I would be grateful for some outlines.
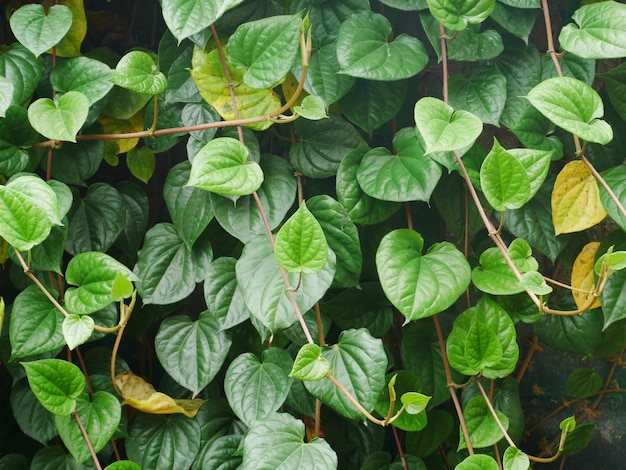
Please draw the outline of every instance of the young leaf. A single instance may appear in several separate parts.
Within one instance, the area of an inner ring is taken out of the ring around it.
[[[35,361],[21,363],[25,369],[31,389],[42,405],[49,411],[58,416],[68,416],[76,409],[76,398],[80,396],[85,386],[85,379],[79,368],[73,364],[59,359],[44,359]]]
[[[504,453],[503,458],[503,470],[528,470],[530,467],[530,461],[528,457],[525,453],[514,447],[508,447]]]
[[[249,152],[247,148],[237,140],[229,137],[224,137],[212,140],[203,147],[193,160],[188,185],[226,196],[239,196],[248,195],[258,190],[264,179],[262,170],[257,163],[248,160]]]
[[[52,100],[48,98],[40,98],[29,106],[28,111],[28,118],[33,128],[49,139],[65,141],[76,142],[76,135],[86,121],[89,110],[89,101],[86,96],[79,92],[71,91],[62,95],[58,95]]]
[[[54,46],[59,43],[71,27],[73,14],[71,10],[65,6],[61,5],[52,5],[45,11],[43,5],[31,4],[21,6],[11,15],[10,24],[13,33],[18,41],[22,44],[37,57]]]
[[[585,140],[605,145],[613,139],[613,132],[611,127],[607,122],[600,119],[604,114],[602,99],[596,91],[584,82],[570,77],[555,77],[543,81],[528,92],[527,97],[531,104],[558,126],[575,135]]]
[[[415,104],[414,115],[417,128],[424,140],[427,154],[438,151],[449,151],[458,150],[472,145],[482,131],[482,122],[479,118],[467,111],[455,111],[451,106],[436,98],[426,97],[421,99]]]
[[[424,45],[417,39],[407,34],[401,34],[395,37],[393,41],[387,41],[392,31],[390,23],[384,16],[368,10],[352,15],[342,23],[339,29],[337,43],[337,56],[341,69],[340,73],[372,80],[393,81],[411,77],[419,73],[427,65],[428,58]]]
[[[433,17],[447,28],[456,31],[464,30],[469,24],[480,23],[486,20],[492,12],[495,6],[495,0],[473,0],[469,1],[461,0],[428,0],[428,7]]]
[[[73,314],[64,318],[62,326],[63,335],[70,350],[71,350],[84,343],[90,338],[94,330],[94,320],[89,316],[82,316]]]
[[[330,369],[330,365],[327,359],[323,357],[321,348],[315,344],[306,344],[299,350],[294,362],[292,370],[289,376],[299,380],[314,381],[323,379],[328,373]]]
[[[275,254],[279,265],[288,272],[319,273],[326,264],[328,256],[328,245],[322,228],[304,202],[281,228],[276,237]]]
[[[320,97],[312,95],[307,95],[302,101],[301,105],[294,106],[294,112],[306,119],[311,120],[317,120],[324,119],[329,117],[324,103]]]
[[[535,293],[537,295],[545,295],[549,294],[554,290],[546,282],[543,276],[537,271],[532,271],[523,273],[521,278],[520,283],[525,290]]]
[[[419,414],[425,410],[432,397],[415,392],[407,392],[402,394],[401,398],[401,402],[405,405],[407,405],[406,412],[410,414]]]
[[[407,321],[428,317],[438,313],[451,306],[469,285],[471,272],[466,259],[451,243],[443,242],[434,245],[422,256],[424,241],[420,234],[408,229],[397,229],[386,235],[380,243],[376,256],[376,264],[383,289],[389,299],[405,317]]]
[[[124,55],[117,65],[114,73],[110,80],[115,84],[121,87],[138,93],[150,95],[157,95],[165,91],[167,87],[167,80],[164,74],[158,70],[158,68],[151,56],[146,52],[135,50]]]

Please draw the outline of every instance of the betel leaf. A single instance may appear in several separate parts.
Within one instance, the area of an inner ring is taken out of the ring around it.
[[[163,0],[162,5],[162,9],[163,17],[169,29],[179,42],[188,37],[208,27],[222,16],[225,12],[241,3],[244,0]]]
[[[26,169],[30,162],[29,152],[25,149],[38,140],[40,135],[33,129],[28,120],[27,110],[18,105],[10,105],[6,111],[6,115],[0,120],[0,170],[2,174],[9,177]]]
[[[76,314],[72,314],[64,318],[62,326],[62,330],[64,338],[70,350],[74,349],[78,346],[86,342],[91,336],[94,330],[95,323],[92,317],[88,316],[81,316]]]
[[[149,201],[145,192],[136,184],[126,181],[122,181],[116,187],[124,202],[125,222],[122,230],[115,242],[116,246],[120,247],[125,254],[131,254],[135,255],[141,245],[148,221]]]
[[[591,369],[584,369],[580,368],[575,370],[568,376],[565,387],[567,395],[577,398],[586,398],[598,392],[602,387],[603,381],[599,374]]]
[[[330,365],[327,359],[322,356],[322,349],[316,344],[307,343],[303,346],[299,350],[294,361],[293,367],[289,376],[304,381],[315,381],[323,379],[327,375],[330,370]]]
[[[86,96],[79,92],[75,91],[71,91],[62,95],[58,95],[52,100],[48,98],[40,98],[29,106],[28,111],[28,117],[32,127],[44,136],[50,139],[65,141],[76,142],[76,135],[87,119],[89,108],[89,101]]]
[[[249,312],[246,306],[240,289],[237,284],[235,269],[237,259],[228,257],[221,257],[212,261],[205,273],[204,286],[204,296],[208,311],[214,312],[216,321],[220,323],[220,331],[226,330],[241,323],[249,318]]]
[[[69,284],[78,287],[69,287],[65,294],[65,306],[73,313],[82,315],[93,313],[102,309],[115,301],[112,295],[113,284],[119,273],[129,280],[137,281],[138,277],[134,275],[130,269],[105,253],[93,251],[81,253],[73,257],[68,264],[66,271],[66,280]]]
[[[611,169],[602,175],[604,180],[623,205],[626,200],[626,167],[622,165]],[[603,205],[611,219],[617,223],[622,229],[626,231],[626,219],[603,186],[600,186],[600,198]]]
[[[492,29],[487,29],[479,33],[480,25],[470,25],[465,29],[456,33],[454,38],[448,41],[448,56],[450,60],[475,62],[488,60],[496,58],[504,49],[503,41],[501,35],[496,31]]]
[[[339,27],[337,42],[337,57],[341,68],[340,73],[360,78],[374,80],[393,81],[414,76],[424,68],[428,61],[428,57],[424,45],[417,39],[407,34],[400,34],[391,41],[387,40],[392,31],[390,22],[382,15],[369,11],[362,11],[351,16]]]
[[[243,435],[230,435],[219,436],[206,443],[196,458],[192,468],[215,469],[219,469],[226,470],[240,468],[243,457],[237,451],[242,445]]]
[[[470,267],[464,256],[451,244],[447,242],[436,243],[430,247],[426,254],[421,254],[425,242],[419,233],[408,229],[398,229],[387,234],[380,243],[376,256],[376,265],[383,289],[387,297],[405,317],[407,322],[413,320],[429,317],[442,311],[452,305],[468,286],[470,281]]]
[[[464,111],[455,111],[451,106],[436,98],[426,97],[421,99],[415,104],[414,113],[416,125],[425,142],[427,154],[438,151],[446,151],[459,150],[472,144],[482,131],[482,121],[470,112]]]
[[[188,185],[226,196],[239,196],[248,195],[258,190],[263,181],[263,173],[260,166],[256,162],[248,160],[249,152],[247,148],[237,140],[229,137],[220,137],[207,143],[194,158],[191,168]]]
[[[87,98],[92,106],[107,95],[114,85],[110,80],[114,72],[104,63],[98,60],[82,56],[66,60],[59,63],[52,71],[50,75],[50,82],[54,89],[60,92],[66,93],[72,91],[80,92]]]
[[[312,470],[332,470],[338,467],[337,455],[324,439],[316,438],[306,443],[304,442],[305,426],[303,422],[285,413],[275,413],[268,416],[266,420],[257,421],[245,435],[243,443],[243,456],[242,470],[254,470],[286,468],[306,468]],[[275,445],[278,441],[282,445]]]
[[[12,98],[13,98],[14,86],[9,80],[4,77],[0,76],[0,118],[6,117],[6,113],[11,104]]]
[[[610,276],[605,286],[600,295],[600,301],[602,305],[603,329],[607,328],[614,323],[626,317],[626,271],[622,270],[614,273]]]
[[[496,0],[472,0],[468,1],[462,0],[428,0],[428,7],[433,17],[447,28],[457,31],[465,29],[469,24],[476,23],[480,23],[487,19],[494,9]]]
[[[181,385],[193,392],[194,396],[207,386],[219,371],[229,351],[231,342],[231,335],[227,332],[220,331],[220,326],[215,320],[216,314],[207,310],[201,313],[197,320],[193,321],[187,316],[180,315],[167,318],[161,325],[155,339],[155,348],[159,361],[169,375]]]
[[[368,151],[364,156],[358,168],[356,176],[359,185],[366,194],[374,198],[385,201],[404,202],[415,200],[428,201],[438,182],[441,175],[441,167],[433,160],[425,155],[424,150],[412,128],[403,128],[393,138],[393,144],[398,153],[393,153],[383,148],[378,148]]]
[[[72,11],[64,5],[52,5],[45,11],[42,5],[33,4],[24,5],[11,14],[10,23],[11,29],[16,38],[22,44],[37,57],[46,51],[57,45],[69,30],[72,23]]]
[[[465,418],[470,440],[474,448],[481,448],[488,447],[496,443],[504,437],[501,429],[497,424],[486,403],[482,396],[476,396],[465,405],[463,412]],[[504,429],[508,429],[509,421],[505,414],[496,409],[495,411],[497,416]],[[465,448],[466,444],[463,433],[461,432],[461,441],[459,444],[459,449]]]
[[[314,216],[303,202],[296,212],[286,221],[277,234],[275,245],[275,254],[279,265],[288,272],[319,273],[326,264],[328,256],[328,244],[321,226]]]
[[[0,52],[0,75],[8,79],[13,84],[13,92],[12,103],[21,106],[29,99],[35,90],[44,72],[43,59],[37,58],[20,43],[15,43],[5,52]]]
[[[291,369],[291,359],[286,351],[273,348],[263,351],[262,362],[252,353],[244,353],[238,356],[229,366],[224,380],[225,393],[229,403],[235,414],[248,426],[253,426],[255,422],[263,421],[282,406],[287,396],[292,380],[288,375],[289,371],[282,367],[282,363],[286,363]],[[263,393],[257,393],[260,389]]]
[[[91,398],[85,392],[76,398],[76,410],[86,431],[90,438],[92,450],[98,452],[103,449],[118,427],[122,413],[117,397],[105,391],[96,391]],[[92,457],[90,449],[85,441],[81,429],[73,416],[56,416],[56,425],[62,440],[76,461],[78,465]]]
[[[452,75],[449,82],[450,104],[454,109],[468,111],[480,118],[485,123],[498,126],[506,101],[506,77],[495,67],[477,67],[472,69],[472,74],[468,77],[461,75]]]
[[[76,470],[77,466],[72,456],[60,445],[50,445],[40,449],[35,455],[31,463],[31,466],[42,470]]]
[[[602,204],[597,183],[591,172],[584,162],[577,160],[568,163],[557,176],[552,194],[552,215],[554,227],[556,234],[578,232],[594,226],[605,218],[607,213]]]
[[[530,467],[530,461],[527,455],[523,452],[517,448],[511,446],[506,449],[503,456],[503,470],[528,470]]]
[[[587,141],[605,145],[613,139],[613,133],[611,126],[606,122],[600,119],[604,114],[602,99],[596,91],[584,82],[570,77],[555,77],[543,81],[528,92],[527,97],[531,104],[558,126]]]
[[[328,118],[324,101],[319,96],[308,95],[302,100],[301,104],[293,107],[295,113],[304,118],[310,120],[318,120]]]
[[[423,413],[431,397],[429,397],[414,391],[421,389],[421,380],[411,372],[400,370],[391,373],[386,376],[386,385],[383,389],[378,398],[375,409],[378,414],[383,417],[394,416],[403,408],[403,412],[393,421],[393,425],[405,431],[418,431],[424,428],[427,423],[427,418],[426,413]],[[393,410],[390,415],[391,400],[390,389],[393,394],[394,404]]]
[[[528,39],[534,27],[537,16],[535,8],[531,9],[521,9],[523,8],[508,5],[508,3],[496,1],[495,7],[490,17],[495,22],[500,26],[512,34],[520,38],[526,43],[528,43]]]
[[[515,368],[519,355],[519,348],[516,341],[515,325],[505,310],[487,297],[483,297],[476,306],[468,309],[455,319],[452,330],[446,342],[446,347],[451,366],[464,375],[475,375],[479,373],[488,378],[503,378],[510,374]]]
[[[620,58],[626,55],[626,32],[622,26],[626,18],[626,5],[613,1],[584,5],[573,13],[572,20],[578,25],[568,24],[562,29],[559,35],[559,42],[562,48],[580,57],[591,59],[601,59]]]
[[[600,304],[595,293],[594,262],[597,256],[597,252],[601,242],[588,242],[581,250],[574,261],[572,269],[570,284],[572,288],[572,294],[578,308],[594,309],[600,307]]]
[[[299,36],[302,22],[301,15],[279,15],[241,24],[229,39],[226,50],[230,63],[236,67],[245,70],[243,77],[244,83],[253,88],[261,89],[274,87],[284,79],[293,64],[299,48]]]
[[[142,94],[157,95],[163,92],[167,87],[167,80],[164,74],[158,70],[158,68],[151,56],[145,52],[136,50],[128,53],[121,58],[117,65],[114,73],[110,80],[115,84],[123,88]]]
[[[320,299],[331,285],[335,269],[335,255],[330,251],[325,267],[319,273],[290,273],[286,275],[292,289],[299,285],[297,290],[288,291],[273,250],[266,235],[258,235],[249,241],[244,247],[243,252],[236,266],[237,280],[246,304],[253,316],[272,332],[286,328],[297,321],[293,305],[288,295],[292,294],[301,312],[306,312]]]
[[[61,326],[63,322],[63,316],[38,287],[31,285],[19,293],[14,301],[11,313],[9,331],[9,337],[11,345],[11,360],[18,359],[60,349],[65,343],[61,330]],[[56,291],[50,294],[56,295]]]
[[[76,409],[76,398],[81,395],[85,386],[85,379],[80,369],[72,363],[57,359],[43,359],[39,360],[21,363],[25,369],[31,389],[37,398],[46,409],[57,416],[68,416]]]
[[[387,359],[381,341],[371,336],[367,329],[357,329],[343,330],[336,345],[322,347],[322,357],[328,360],[330,367],[330,372],[359,402],[366,410],[371,411],[375,406],[379,395],[385,384],[385,372],[387,364]],[[351,419],[364,419],[363,415],[345,395],[329,380],[305,382],[305,386],[310,393],[342,415]]]

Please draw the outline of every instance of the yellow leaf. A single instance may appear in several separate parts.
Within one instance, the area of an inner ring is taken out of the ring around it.
[[[203,99],[213,107],[226,120],[236,119],[227,82],[219,55],[218,50],[208,52],[196,46],[193,53],[191,75]],[[254,89],[243,83],[243,71],[229,66],[228,68],[232,81],[235,85],[234,92],[240,118],[247,118],[264,116],[280,108],[281,104],[279,97],[270,89]],[[255,130],[264,130],[271,126],[272,122],[265,120],[248,126]]]
[[[9,258],[9,247],[8,243],[4,239],[0,237],[0,265],[4,266],[4,265]]]
[[[600,200],[599,189],[595,179],[585,164],[580,161],[574,161],[567,164],[558,175],[552,193],[552,216],[556,234],[578,232],[596,225],[606,217],[607,213]]]
[[[284,81],[281,85],[283,95],[287,101],[291,99],[295,92],[298,86],[298,80],[290,71],[287,75]],[[302,104],[302,100],[309,95],[303,89],[298,98],[292,107],[295,106],[299,106]]]
[[[591,294],[595,284],[594,275],[594,261],[596,253],[600,245],[600,242],[590,242],[584,246],[574,262],[571,278],[571,286],[577,290],[572,291],[577,307],[582,308],[590,300]],[[590,308],[591,309],[599,308],[601,305],[597,298]]]
[[[121,372],[114,377],[115,384],[124,399],[121,405],[128,405],[142,412],[153,414],[172,414],[177,413],[184,414],[190,418],[194,418],[200,407],[206,401],[201,399],[174,399],[163,393],[156,391],[152,385],[140,377],[131,372]]]
[[[104,133],[109,134],[126,133],[139,132],[143,130],[143,113],[141,111],[128,119],[118,119],[107,116],[101,116],[97,121],[102,125]],[[137,137],[132,139],[117,139],[110,141],[117,143],[117,154],[125,153],[134,148],[137,144],[139,140]],[[108,150],[116,148],[110,145]]]
[[[60,57],[75,57],[81,55],[80,51],[82,43],[86,35],[87,29],[87,23],[83,0],[60,0],[59,4],[68,7],[71,11],[73,15],[72,24],[68,32],[59,43],[56,47],[56,54]]]

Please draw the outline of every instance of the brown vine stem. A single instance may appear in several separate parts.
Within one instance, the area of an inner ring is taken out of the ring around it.
[[[400,459],[402,464],[403,470],[409,470],[407,462],[403,452],[401,443],[396,427],[392,425],[393,426],[391,426],[394,438]]]
[[[99,461],[94,448],[89,437],[87,432],[77,411],[75,410],[72,414],[78,425],[80,429],[86,444],[90,452],[93,461],[97,469],[98,470],[102,470],[102,467]]]
[[[338,388],[359,411],[370,421],[381,426],[385,426],[386,425],[385,421],[379,419],[370,414],[359,402],[334,376],[329,373],[325,376],[329,380]]]
[[[475,381],[485,401],[487,406],[497,425],[506,440],[511,447],[517,448],[516,444],[513,441],[504,427],[497,414],[492,404],[490,399],[485,390],[479,378],[475,378]]]
[[[137,291],[136,288],[133,292],[129,306],[125,305],[123,299],[120,303],[120,328],[117,334],[114,344],[111,356],[110,371],[111,381],[116,392],[121,396],[120,391],[115,383],[115,367],[117,355],[125,327],[134,309],[137,295]]]

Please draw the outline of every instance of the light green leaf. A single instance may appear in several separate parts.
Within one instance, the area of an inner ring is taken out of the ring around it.
[[[63,5],[52,5],[45,11],[43,5],[31,4],[22,6],[11,15],[10,22],[11,29],[17,40],[29,50],[37,57],[49,49],[58,44],[69,30],[72,24],[73,15],[71,10],[67,7]]]
[[[494,365],[502,360],[502,348],[497,336],[493,331],[479,320],[475,320],[470,327],[465,340],[465,357],[469,366],[473,369],[481,371],[486,367]]]
[[[15,43],[5,52],[0,52],[0,75],[9,80],[13,85],[13,92],[12,103],[21,106],[30,99],[38,84],[44,72],[44,66],[42,58],[37,58],[20,43]]]
[[[406,411],[410,414],[417,414],[423,412],[426,408],[432,397],[420,393],[414,392],[407,392],[401,395],[401,402],[407,406]]]
[[[603,116],[604,110],[602,100],[597,92],[588,85],[579,80],[568,77],[555,77],[544,81],[530,90],[527,97],[531,104],[558,126],[587,141],[605,145],[613,139],[613,132],[609,124],[599,118]]]
[[[515,447],[508,447],[504,453],[503,458],[503,470],[528,470],[530,467],[530,460],[526,454]]]
[[[299,380],[314,381],[321,380],[327,375],[330,370],[330,365],[327,359],[322,356],[322,349],[316,344],[308,344],[301,347],[295,358],[292,370],[289,376]]]
[[[455,470],[498,470],[499,468],[498,464],[491,456],[483,454],[476,454],[470,456],[466,458],[460,463],[455,467]]]
[[[466,28],[468,24],[481,23],[487,19],[494,9],[496,0],[427,0],[428,7],[432,15],[447,28],[451,29],[455,31],[460,31]]]
[[[376,256],[376,264],[381,283],[387,297],[406,318],[406,322],[431,316],[444,310],[453,304],[468,286],[470,281],[470,267],[463,254],[448,242],[437,243],[430,247],[426,254],[422,254],[424,242],[420,234],[410,229],[398,229],[387,234],[380,243]]]
[[[168,28],[179,42],[188,37],[208,27],[216,21],[228,10],[240,4],[244,0],[162,0],[162,14]]]
[[[112,284],[111,289],[111,297],[114,302],[119,302],[127,298],[131,297],[134,291],[134,287],[131,281],[119,270]]]
[[[121,87],[138,93],[152,95],[157,95],[163,92],[167,87],[167,80],[164,74],[160,72],[152,57],[146,52],[136,50],[128,53],[121,58],[117,65],[114,73],[110,80],[115,84]]]
[[[50,75],[50,83],[55,90],[65,93],[72,91],[80,92],[86,97],[92,106],[106,96],[112,88],[113,84],[110,80],[114,72],[103,62],[83,56],[80,56],[60,62],[52,71]]]
[[[427,423],[427,415],[423,412],[430,398],[415,392],[422,387],[421,380],[411,372],[400,370],[391,373],[386,376],[386,384],[379,396],[375,408],[378,415],[385,417],[390,415],[391,398],[393,393],[394,403],[394,408],[391,413],[391,416],[396,416],[403,407],[404,409],[401,414],[393,421],[393,425],[403,430],[411,432],[423,430]]]
[[[475,141],[482,131],[482,123],[479,118],[467,111],[456,111],[438,98],[426,97],[419,100],[415,105],[414,114],[416,125],[426,144],[426,153],[457,150],[470,146]]]
[[[364,11],[351,16],[341,24],[338,34],[337,45],[337,56],[341,69],[340,73],[356,77],[374,80],[393,81],[414,76],[424,68],[428,61],[428,57],[424,45],[417,39],[407,34],[401,34],[395,37],[392,42],[387,39],[392,32],[390,23],[384,16],[370,11]]]
[[[259,165],[255,162],[248,160],[249,150],[237,140],[229,137],[222,137],[212,140],[206,144],[195,157],[192,164],[188,185],[226,196],[239,196],[248,195],[258,190],[263,181],[263,173]]]
[[[626,30],[622,27],[626,19],[626,5],[613,1],[599,3],[584,5],[573,13],[572,20],[578,25],[568,24],[562,29],[559,35],[559,43],[563,49],[584,58],[593,59],[602,59],[621,58],[626,55]]]
[[[301,15],[279,15],[241,24],[230,38],[226,47],[226,53],[231,64],[240,69],[246,70],[243,77],[245,83],[249,86],[257,89],[272,88],[281,82],[289,71],[297,55],[300,46],[299,37],[302,22]]]
[[[73,349],[89,340],[94,330],[94,320],[89,316],[82,316],[73,314],[64,318],[62,326],[63,335],[70,350],[74,350]]]
[[[243,457],[242,470],[248,470],[305,468],[311,470],[333,470],[337,468],[338,463],[336,454],[324,439],[316,438],[307,443],[304,442],[305,428],[303,422],[285,413],[276,413],[268,416],[266,420],[257,421],[246,433],[243,444]],[[276,442],[282,443],[277,447]]]
[[[448,54],[449,60],[477,62],[494,59],[501,54],[504,48],[502,37],[498,32],[492,29],[487,29],[481,32],[479,25],[471,25],[465,29],[456,33],[454,39],[448,41]]]
[[[57,416],[68,416],[76,409],[76,398],[80,396],[85,386],[85,379],[79,368],[73,364],[59,359],[44,359],[35,361],[21,363],[25,369],[30,387],[37,398],[46,409]]]
[[[275,253],[278,264],[288,272],[319,273],[327,263],[328,253],[328,245],[321,226],[314,216],[303,202],[296,212],[283,225],[276,236]]]
[[[86,96],[79,92],[73,91],[55,97],[54,101],[48,98],[40,98],[29,106],[28,111],[28,118],[33,128],[49,139],[65,141],[76,142],[76,135],[87,119],[89,108],[89,101]]]
[[[529,272],[523,273],[522,278],[520,281],[521,285],[528,291],[532,292],[537,295],[546,295],[550,294],[554,290],[546,282],[543,276],[539,272],[535,271],[531,271]]]
[[[120,403],[114,395],[105,391],[96,391],[91,398],[85,392],[76,398],[76,410],[90,438],[91,444],[96,452],[101,451],[111,438],[118,427],[122,413]],[[76,461],[78,465],[91,458],[91,453],[76,420],[73,416],[56,416],[56,423],[59,434],[64,443]]]
[[[14,89],[13,84],[6,78],[0,75],[0,118],[6,118],[6,113],[10,105],[13,97]]]
[[[474,448],[483,448],[488,447],[500,441],[503,437],[502,433],[482,396],[476,396],[467,403],[463,411],[471,442]],[[505,430],[509,428],[509,421],[506,415],[498,410],[495,410],[497,415]],[[461,432],[461,441],[459,444],[459,449],[465,448],[466,444],[463,433]]]
[[[113,285],[119,273],[129,280],[137,281],[138,277],[134,275],[130,269],[105,253],[97,252],[84,252],[73,257],[68,264],[66,271],[66,280],[68,284],[75,286],[67,289],[65,295],[65,307],[73,313],[83,315],[93,313],[102,309],[114,302],[112,294]]]
[[[180,315],[167,318],[161,325],[155,339],[155,348],[159,361],[169,375],[180,384],[192,392],[195,397],[211,382],[222,366],[231,345],[231,336],[229,332],[220,331],[220,326],[215,320],[216,314],[207,310],[201,313],[197,320],[193,321],[187,316]]]
[[[312,95],[307,95],[302,101],[301,105],[294,106],[294,112],[306,119],[311,120],[318,120],[328,118],[328,116],[324,102],[320,97]]]
[[[506,101],[506,77],[495,67],[477,67],[472,69],[472,75],[467,77],[460,75],[451,75],[449,83],[449,103],[455,109],[468,111],[480,118],[484,123],[498,126]]]
[[[141,470],[141,467],[135,463],[131,461],[127,460],[120,460],[122,461],[117,461],[107,466],[104,470]]]
[[[8,180],[7,187],[14,191],[18,192],[41,208],[47,213],[46,217],[54,225],[63,225],[61,221],[62,217],[59,208],[59,200],[51,184],[46,183],[38,176],[33,174],[23,173],[18,176]],[[67,186],[64,190],[58,191],[67,197]],[[65,204],[63,217],[68,208]],[[67,198],[66,200],[62,202],[67,202]]]
[[[572,432],[576,427],[576,423],[575,416],[571,416],[571,417],[566,418],[560,422],[559,427],[562,430],[567,430],[568,432]]]

